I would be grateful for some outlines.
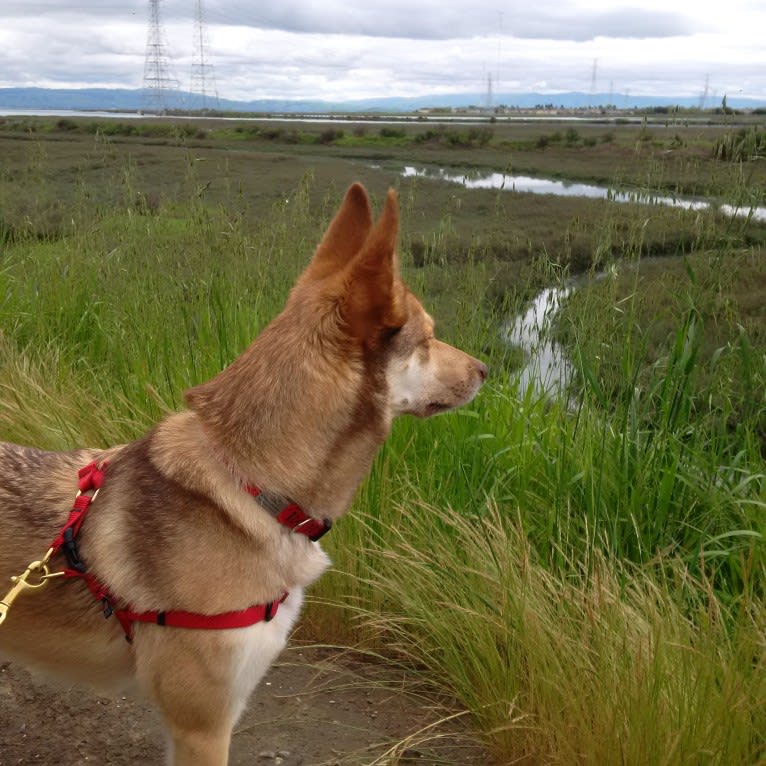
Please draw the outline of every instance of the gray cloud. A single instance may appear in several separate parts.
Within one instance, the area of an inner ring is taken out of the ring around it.
[[[324,0],[321,4],[310,0],[283,0],[273,3],[254,3],[244,0],[206,0],[204,7],[207,21],[212,24],[250,27],[306,34],[356,35],[374,37],[434,40],[456,39],[504,34],[519,38],[585,41],[601,36],[629,38],[659,38],[695,32],[694,18],[671,11],[650,11],[632,5],[601,12],[548,0],[531,5],[525,0],[500,3],[489,0],[446,2],[442,0],[391,0],[373,5],[335,0]],[[40,20],[85,15],[94,20],[123,19],[148,19],[148,3],[144,0],[82,0],[75,2],[60,0],[5,0],[0,7],[0,17],[36,17]],[[162,20],[167,23],[193,19],[196,5],[190,0],[163,0],[160,5]]]
[[[643,0],[645,8],[630,0],[621,8],[604,0],[524,0],[419,0],[382,0],[374,5],[337,0],[285,0],[270,4],[241,0],[204,0],[219,93],[230,98],[266,97],[339,99],[381,95],[416,95],[434,92],[481,92],[491,71],[496,91],[590,89],[594,60],[598,60],[598,88],[662,95],[700,93],[709,73],[712,89],[763,97],[766,92],[766,54],[759,31],[766,27],[766,8],[760,1],[732,0],[723,20],[715,0],[696,0],[696,6],[674,0]],[[149,5],[147,0],[0,0],[0,86],[88,84],[141,87]],[[163,17],[174,74],[186,88],[191,66],[194,6],[193,0],[162,0]],[[675,8],[689,9],[687,17]]]
[[[655,39],[688,34],[696,31],[694,22],[676,13],[670,12],[648,12],[642,9],[628,7],[603,13],[592,12],[540,14],[524,18],[519,27],[511,26],[509,33],[521,38],[583,41],[588,41],[600,37],[627,39]]]
[[[577,10],[576,5],[545,2],[530,7],[529,2],[519,0],[498,4],[493,2],[451,3],[428,0],[413,3],[408,0],[390,0],[384,4],[356,7],[337,0],[327,0],[320,5],[300,0],[283,0],[265,7],[227,0],[208,0],[206,17],[213,23],[234,24],[301,33],[348,34],[378,37],[436,40],[505,34],[520,38],[587,41],[600,36],[633,38],[667,37],[693,31],[694,22],[675,12],[655,10],[651,13],[636,7],[600,12],[589,10]]]

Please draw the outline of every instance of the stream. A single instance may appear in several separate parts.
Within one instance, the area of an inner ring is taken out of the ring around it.
[[[552,321],[561,304],[574,290],[573,286],[555,288],[545,288],[535,297],[524,313],[510,320],[501,331],[503,338],[509,343],[522,349],[525,356],[524,366],[513,374],[514,379],[518,378],[519,392],[522,396],[530,387],[535,394],[544,394],[550,396],[566,396],[566,390],[573,376],[573,369],[562,347],[552,337]]]
[[[727,216],[750,217],[754,220],[766,221],[766,206],[738,207],[728,204],[718,204],[709,200],[685,198],[637,191],[616,191],[608,187],[585,183],[532,177],[494,172],[460,174],[440,168],[405,166],[402,176],[444,181],[461,185],[469,189],[491,189],[514,192],[605,199],[617,202],[667,206],[691,210],[707,210],[715,207]],[[518,373],[519,391],[522,395],[531,387],[537,393],[552,396],[566,395],[567,386],[572,379],[573,368],[563,349],[552,337],[552,321],[561,304],[576,287],[570,286],[543,289],[533,300],[524,313],[510,320],[501,331],[506,342],[520,347],[525,355],[525,364]]]
[[[766,221],[766,206],[740,207],[729,204],[718,204],[709,200],[678,197],[639,191],[616,191],[608,187],[579,182],[512,175],[496,172],[468,173],[460,174],[448,171],[442,168],[417,168],[413,166],[405,166],[402,175],[406,177],[419,177],[459,184],[469,189],[491,189],[538,194],[550,194],[558,196],[573,196],[609,200],[622,203],[653,204],[692,210],[704,210],[716,207],[724,214],[730,216],[745,217],[752,216],[753,220]]]

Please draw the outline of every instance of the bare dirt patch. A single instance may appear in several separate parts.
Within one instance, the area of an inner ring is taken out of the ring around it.
[[[405,764],[486,766],[492,759],[466,735],[455,733],[460,723],[455,719],[443,724],[434,724],[444,717],[424,701],[404,692],[407,677],[336,651],[298,646],[285,652],[256,691],[248,709],[235,730],[231,750],[230,766],[347,766]],[[164,737],[158,718],[149,704],[124,697],[104,697],[78,687],[57,687],[15,665],[0,663],[0,766],[18,766],[22,764],[55,764],[59,766],[80,766],[87,763],[115,766],[164,764]]]

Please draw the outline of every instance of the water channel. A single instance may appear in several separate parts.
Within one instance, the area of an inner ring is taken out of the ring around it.
[[[533,392],[553,396],[566,396],[567,388],[573,377],[573,369],[562,347],[554,340],[552,332],[552,321],[564,300],[573,291],[574,287],[563,287],[559,288],[547,288],[538,294],[523,313],[508,322],[501,331],[502,336],[508,343],[521,348],[525,356],[524,366],[513,375],[514,379],[518,378],[519,392],[522,394],[531,388]]]
[[[519,390],[522,394],[531,387],[535,392],[551,396],[565,396],[567,387],[573,377],[573,368],[563,349],[553,338],[552,321],[563,302],[575,288],[574,283],[563,287],[543,289],[534,299],[525,312],[509,321],[501,331],[506,341],[522,349],[525,355],[525,366],[518,372]],[[654,204],[693,210],[705,210],[715,205],[708,200],[683,198],[640,192],[619,192],[606,187],[586,183],[530,177],[493,172],[460,174],[440,168],[434,169],[406,166],[402,174],[406,177],[419,177],[459,184],[470,189],[486,189],[602,199],[623,203]],[[766,221],[766,207],[738,208],[728,204],[721,204],[716,207],[727,216],[748,216],[755,220]]]
[[[739,207],[729,204],[717,205],[709,200],[678,197],[640,191],[616,191],[608,187],[579,182],[531,177],[494,172],[458,173],[440,168],[417,168],[413,166],[404,166],[403,177],[419,177],[459,184],[470,189],[492,189],[505,191],[605,199],[617,202],[668,206],[691,210],[704,210],[716,207],[725,215],[751,217],[755,220],[766,221],[766,207]]]

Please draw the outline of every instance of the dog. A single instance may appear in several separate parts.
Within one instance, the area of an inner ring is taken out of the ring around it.
[[[49,674],[103,688],[136,688],[155,703],[168,734],[168,762],[178,765],[211,766],[227,763],[232,729],[255,687],[284,646],[300,611],[304,590],[330,565],[317,540],[349,507],[396,415],[427,417],[470,402],[488,375],[484,363],[434,337],[434,322],[400,278],[397,253],[399,210],[395,190],[389,191],[380,217],[374,223],[368,194],[360,184],[351,185],[308,265],[292,289],[283,310],[228,368],[184,394],[188,409],[169,415],[138,441],[104,450],[84,449],[58,454],[10,444],[0,444],[0,506],[4,523],[0,546],[0,595],[15,582],[0,604],[0,652],[7,658]]]

